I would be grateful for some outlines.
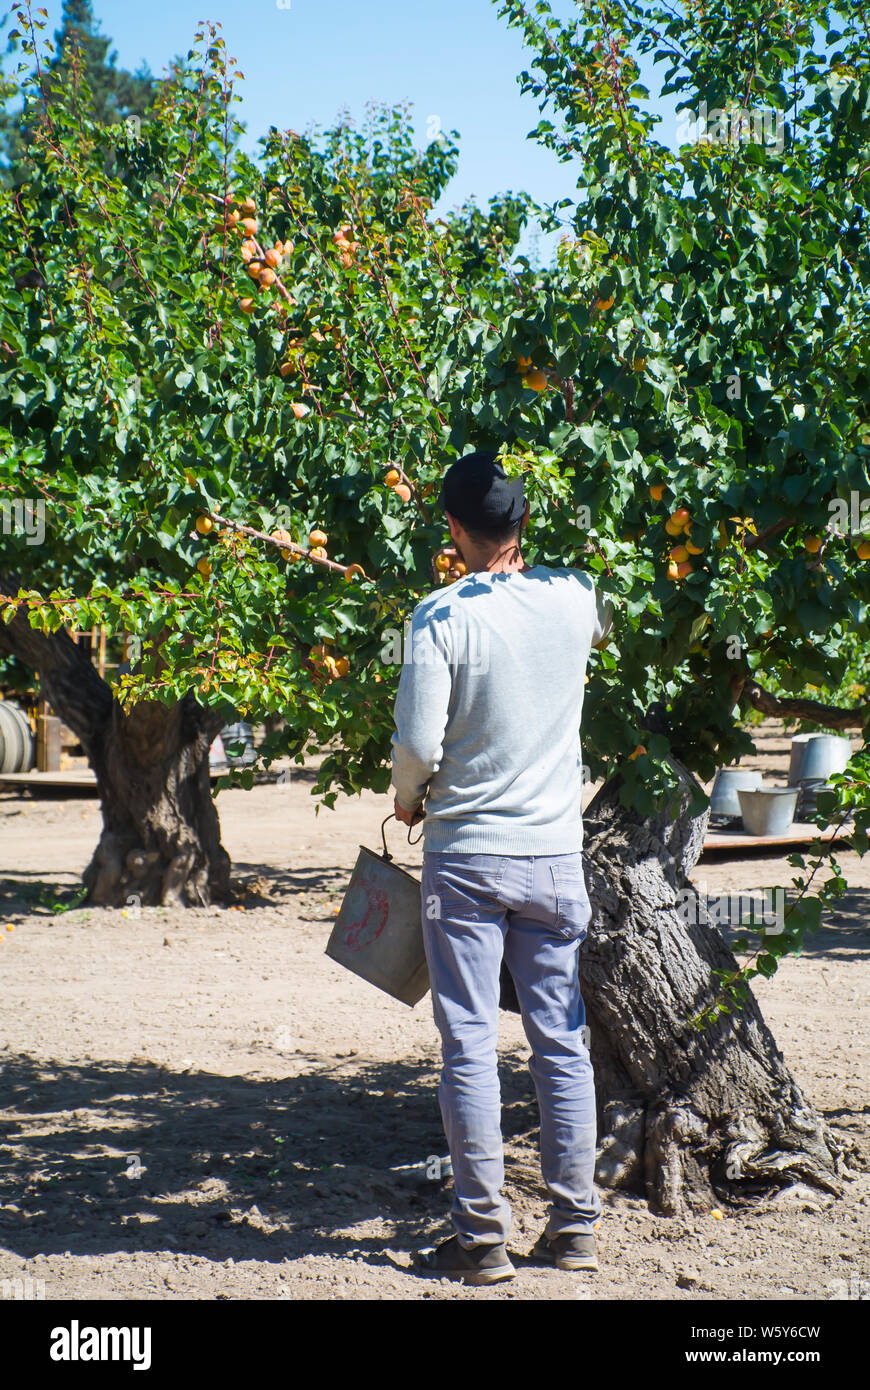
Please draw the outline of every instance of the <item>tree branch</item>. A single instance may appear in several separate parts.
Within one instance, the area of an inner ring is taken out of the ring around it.
[[[870,716],[870,705],[866,704],[850,709],[829,706],[813,700],[797,698],[779,698],[766,691],[756,681],[747,681],[743,692],[753,707],[767,715],[798,718],[836,729],[861,728]]]
[[[111,688],[100,676],[90,660],[65,629],[46,635],[30,626],[27,606],[23,602],[8,625],[0,619],[0,652],[11,654],[39,673],[41,692],[56,713],[77,735],[90,761],[96,752],[111,715],[113,700]],[[21,587],[19,575],[0,572],[0,591],[14,595]]]

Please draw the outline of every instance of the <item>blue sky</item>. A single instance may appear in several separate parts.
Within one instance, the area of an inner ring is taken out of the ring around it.
[[[521,94],[515,77],[529,61],[517,32],[508,29],[489,0],[330,0],[267,0],[94,0],[93,10],[104,32],[113,39],[120,65],[133,70],[144,60],[159,75],[173,55],[187,52],[201,18],[220,21],[228,46],[245,75],[238,114],[247,122],[249,145],[271,125],[304,130],[311,124],[329,125],[342,110],[361,118],[367,101],[411,103],[420,145],[426,144],[430,117],[460,133],[460,170],[444,202],[450,207],[473,195],[481,202],[498,192],[524,189],[541,202],[552,202],[573,192],[572,170],[526,136],[539,118],[534,100]],[[52,34],[59,23],[62,0],[33,0],[48,9]],[[564,18],[576,13],[572,0],[554,0],[553,10]]]

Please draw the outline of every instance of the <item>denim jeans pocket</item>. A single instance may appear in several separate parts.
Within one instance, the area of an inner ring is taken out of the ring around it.
[[[568,940],[584,940],[592,913],[582,868],[582,857],[578,854],[555,860],[550,865],[556,903],[556,913],[554,928],[558,934]]]
[[[491,909],[493,902],[497,901],[507,862],[507,857],[496,855],[456,854],[446,852],[441,856],[432,856],[431,892],[438,898],[438,917],[472,921],[479,920],[485,907]]]

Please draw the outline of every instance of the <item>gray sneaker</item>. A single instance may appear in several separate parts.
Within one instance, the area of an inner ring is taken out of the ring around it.
[[[455,1235],[442,1242],[436,1247],[419,1251],[414,1259],[419,1273],[460,1280],[470,1285],[488,1285],[515,1277],[516,1271],[509,1258],[504,1244],[479,1244],[465,1249]]]
[[[530,1253],[530,1257],[554,1264],[558,1268],[565,1271],[598,1270],[598,1265],[595,1234],[589,1233],[566,1233],[549,1238],[544,1231]]]

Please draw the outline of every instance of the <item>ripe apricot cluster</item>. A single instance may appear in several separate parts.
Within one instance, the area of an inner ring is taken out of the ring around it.
[[[256,203],[251,196],[241,199],[229,194],[224,201],[226,210],[223,221],[218,224],[216,231],[223,233],[228,230],[237,232],[242,238],[240,252],[247,274],[261,292],[268,290],[280,282],[279,274],[282,264],[294,249],[293,242],[277,240],[269,249],[263,250],[257,238],[259,230]],[[253,314],[256,308],[256,300],[247,294],[239,297],[239,305],[244,314]],[[296,419],[304,419],[310,412],[310,408],[302,402],[295,402],[290,407]],[[283,363],[278,369],[283,379],[294,370],[294,363]]]
[[[523,355],[519,355],[516,360],[517,368],[521,375],[524,388],[539,392],[546,390],[549,385],[549,380],[546,372],[536,366],[530,357]]]
[[[410,502],[412,495],[412,490],[401,470],[395,467],[390,467],[387,471],[384,478],[385,485],[395,492],[398,497],[405,503]]]
[[[313,646],[309,654],[309,658],[319,673],[326,677],[328,682],[346,676],[350,669],[350,660],[345,656],[335,657],[330,650],[333,644],[327,642]]]
[[[351,224],[344,224],[332,237],[333,243],[339,251],[342,263],[345,267],[349,267],[354,263],[359,246],[359,242],[353,239],[353,229]]]
[[[451,583],[465,575],[468,571],[465,562],[459,559],[453,554],[443,549],[435,555],[434,562],[435,569],[439,576],[440,584]]]

